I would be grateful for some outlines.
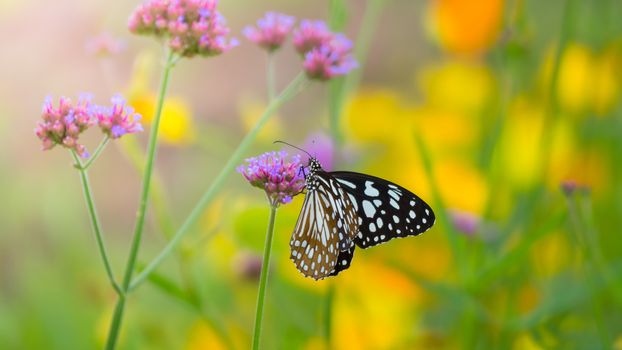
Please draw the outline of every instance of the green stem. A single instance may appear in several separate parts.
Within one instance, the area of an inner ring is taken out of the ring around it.
[[[265,294],[269,271],[271,248],[272,248],[273,234],[277,207],[271,204],[270,214],[266,236],[260,279],[254,327],[252,347],[253,350],[259,349],[259,346],[264,306]]]
[[[71,153],[75,161],[76,168],[79,169],[82,186],[92,225],[99,250],[108,278],[115,291],[120,295],[122,292],[115,278],[110,264],[103,237],[102,231],[94,202],[89,180],[87,172],[79,157],[74,150]]]
[[[275,71],[275,60],[273,52],[268,52],[267,61],[267,67],[266,72],[268,100],[270,103],[275,97],[276,86],[275,80],[276,82]]]
[[[190,231],[190,229],[201,216],[216,194],[221,189],[231,172],[240,161],[244,153],[256,137],[258,133],[278,108],[302,90],[308,81],[302,72],[270,103],[259,120],[253,128],[243,139],[211,185],[203,195],[193,209],[182,225],[172,238],[163,249],[146,267],[142,272],[137,275],[129,286],[129,290],[132,290],[139,285],[166,259],[179,244],[184,236]]]
[[[140,201],[132,243],[129,256],[126,267],[122,287],[125,295],[129,290],[129,288],[140,246],[143,231],[148,200],[155,155],[156,153],[157,139],[162,110],[167,89],[174,56],[172,51],[168,53],[163,73],[155,114],[152,125],[148,143],[146,164],[143,175],[143,183]],[[116,344],[124,310],[125,302],[125,296],[119,296],[113,317],[106,346],[108,350],[114,349]]]
[[[110,136],[105,136],[105,137],[100,143],[94,152],[91,156],[87,161],[87,162],[80,166],[84,170],[88,169],[99,156],[110,140]]]

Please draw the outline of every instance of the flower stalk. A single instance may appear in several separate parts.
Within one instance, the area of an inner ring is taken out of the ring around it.
[[[141,242],[144,225],[153,168],[157,145],[157,139],[163,106],[169,81],[170,72],[173,66],[173,61],[175,57],[173,51],[168,51],[166,63],[164,67],[155,115],[153,119],[148,145],[146,163],[143,175],[143,183],[136,223],[131,247],[122,284],[122,289],[123,293],[119,295],[111,323],[107,342],[106,349],[110,350],[115,348],[122,320],[126,300],[125,296],[129,291],[130,284],[134,270]]]
[[[108,256],[98,216],[95,205],[89,180],[85,165],[83,165],[79,156],[73,149],[71,153],[74,159],[76,167],[79,171],[85,199],[88,209],[91,222],[100,254],[109,280],[114,289],[119,295],[123,294],[121,289],[114,276]]]
[[[265,295],[269,271],[270,260],[276,214],[277,206],[272,204],[270,207],[270,213],[262,262],[259,287],[256,310],[253,336],[252,349],[255,350],[259,349],[264,307]]]
[[[110,140],[110,136],[105,136],[103,140],[101,142],[88,160],[83,164],[76,162],[76,166],[80,166],[80,168],[78,169],[87,170],[99,156],[101,153],[105,148]]]

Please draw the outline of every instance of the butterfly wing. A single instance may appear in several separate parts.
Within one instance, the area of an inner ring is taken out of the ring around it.
[[[331,276],[335,276],[340,272],[349,268],[352,260],[355,248],[354,244],[352,247],[344,251],[340,251],[340,252],[337,259],[337,263],[335,266],[335,270],[329,275]]]
[[[305,276],[320,279],[333,275],[347,268],[353,256],[347,252],[354,249],[353,239],[356,234],[357,227],[356,220],[356,211],[343,187],[331,176],[324,172],[318,172],[311,181],[313,185],[308,187],[304,202],[293,233],[290,242],[291,253],[290,257],[294,262],[298,270]],[[347,264],[340,264],[342,260],[347,260]]]
[[[353,241],[361,248],[367,248],[399,237],[416,236],[428,230],[435,223],[435,216],[430,206],[413,193],[398,185],[383,179],[365,174],[343,171],[330,173],[347,193],[350,201],[357,211],[358,221],[358,232]]]

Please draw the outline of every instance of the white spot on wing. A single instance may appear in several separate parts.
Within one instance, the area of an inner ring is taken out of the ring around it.
[[[364,193],[369,196],[372,197],[376,197],[379,195],[379,191],[375,188],[373,187],[373,183],[370,181],[366,181],[365,184],[365,189]]]
[[[365,199],[362,203],[363,209],[365,213],[365,214],[368,218],[372,218],[375,214],[376,210],[375,208],[370,201],[366,200]]]

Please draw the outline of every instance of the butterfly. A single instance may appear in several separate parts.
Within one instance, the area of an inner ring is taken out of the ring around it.
[[[403,187],[378,177],[360,173],[345,171],[328,172],[322,169],[321,165],[317,159],[309,155],[308,172],[304,174],[306,191],[304,202],[290,241],[291,258],[298,269],[303,275],[317,280],[336,275],[340,272],[349,268],[356,247],[365,249],[388,241],[392,239],[418,235],[429,229],[435,223],[435,216],[430,206],[417,196]]]

